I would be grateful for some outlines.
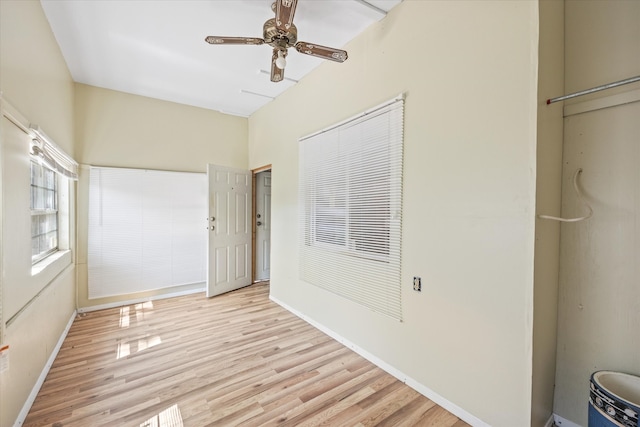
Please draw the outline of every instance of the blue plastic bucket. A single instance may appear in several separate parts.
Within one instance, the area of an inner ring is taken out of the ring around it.
[[[640,413],[640,377],[613,371],[599,371],[592,374],[590,382],[590,389],[588,427],[640,427],[639,417]]]

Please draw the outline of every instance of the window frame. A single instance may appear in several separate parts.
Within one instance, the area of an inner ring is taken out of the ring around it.
[[[30,196],[31,236],[31,246],[32,250],[31,261],[32,266],[46,259],[60,250],[60,196],[60,184],[58,175],[54,170],[43,163],[38,161],[37,158],[30,158]],[[34,255],[33,250],[33,239],[50,233],[55,231],[55,245],[45,250],[40,251]],[[34,234],[34,226],[33,221],[34,217],[48,216],[55,214],[55,228],[44,232],[41,229],[42,226],[40,220],[37,234]],[[45,207],[34,207],[35,200],[34,189],[37,193],[38,189],[49,191],[53,191],[53,195],[52,199],[53,207],[49,207],[47,202],[45,202]],[[34,182],[34,166],[39,169],[40,173],[45,171],[49,173],[53,184],[52,187],[39,185],[44,183]]]

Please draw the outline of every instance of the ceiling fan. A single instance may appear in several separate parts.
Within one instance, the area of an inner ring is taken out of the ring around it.
[[[275,18],[268,19],[263,26],[263,38],[206,36],[205,42],[215,45],[256,45],[267,44],[273,47],[271,66],[271,82],[281,82],[284,77],[284,69],[286,65],[286,57],[288,53],[288,48],[293,47],[301,53],[338,62],[343,62],[348,58],[347,51],[300,41],[297,41],[297,29],[293,22],[294,15],[298,0],[277,0],[272,5],[272,9],[275,13]]]

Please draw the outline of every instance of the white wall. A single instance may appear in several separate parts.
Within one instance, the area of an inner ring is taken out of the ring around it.
[[[167,170],[205,173],[207,163],[247,169],[248,158],[247,137],[248,122],[246,118],[231,116],[208,110],[80,84],[75,84],[77,160],[85,165]],[[82,167],[78,187],[78,306],[83,309],[142,298],[153,297],[203,288],[202,284],[189,285],[108,298],[88,299],[87,276],[88,197],[89,169]],[[203,217],[203,231],[207,224]]]
[[[3,117],[0,126],[0,166],[2,173],[2,316],[1,323],[5,325],[2,343],[9,345],[10,369],[0,375],[0,426],[12,425],[27,398],[75,308],[75,269],[73,265],[73,252],[67,254],[41,273],[32,277],[29,205],[29,137],[11,122]],[[73,82],[38,1],[0,1],[0,3],[0,89],[3,99],[3,110],[9,107],[24,124],[36,123],[68,153],[73,155]],[[71,185],[71,211],[73,216],[75,193]],[[71,236],[75,234],[72,216]]]
[[[583,168],[580,184],[594,211],[592,219],[578,223],[561,225],[561,245],[558,342],[555,406],[554,413],[586,427],[589,383],[589,376],[595,371],[605,369],[640,375],[640,340],[638,330],[640,320],[640,167],[640,82],[630,85],[565,102],[563,193],[562,214],[569,217],[582,215],[586,210],[572,188],[572,176],[577,168]],[[571,92],[638,75],[640,68],[640,1],[616,1],[606,2],[590,1],[566,1],[565,15],[566,91]],[[574,114],[575,108],[596,106],[615,100],[617,95],[623,93],[636,101],[632,103]]]
[[[481,420],[493,426],[526,426],[531,422],[534,226],[536,165],[538,2],[529,1],[510,2],[498,1],[404,1],[386,17],[348,45],[349,60],[343,64],[327,63],[249,118],[249,167],[273,164],[272,216],[273,220],[271,295],[368,351]],[[402,294],[404,319],[399,323],[299,280],[297,271],[298,221],[298,138],[380,103],[402,92],[406,92]],[[411,278],[415,275],[423,277],[423,293],[411,291]]]

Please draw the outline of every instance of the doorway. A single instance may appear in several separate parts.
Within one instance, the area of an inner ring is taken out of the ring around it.
[[[253,282],[261,282],[270,280],[270,251],[271,229],[271,191],[272,187],[271,170],[271,165],[257,169],[253,171],[253,231]]]

